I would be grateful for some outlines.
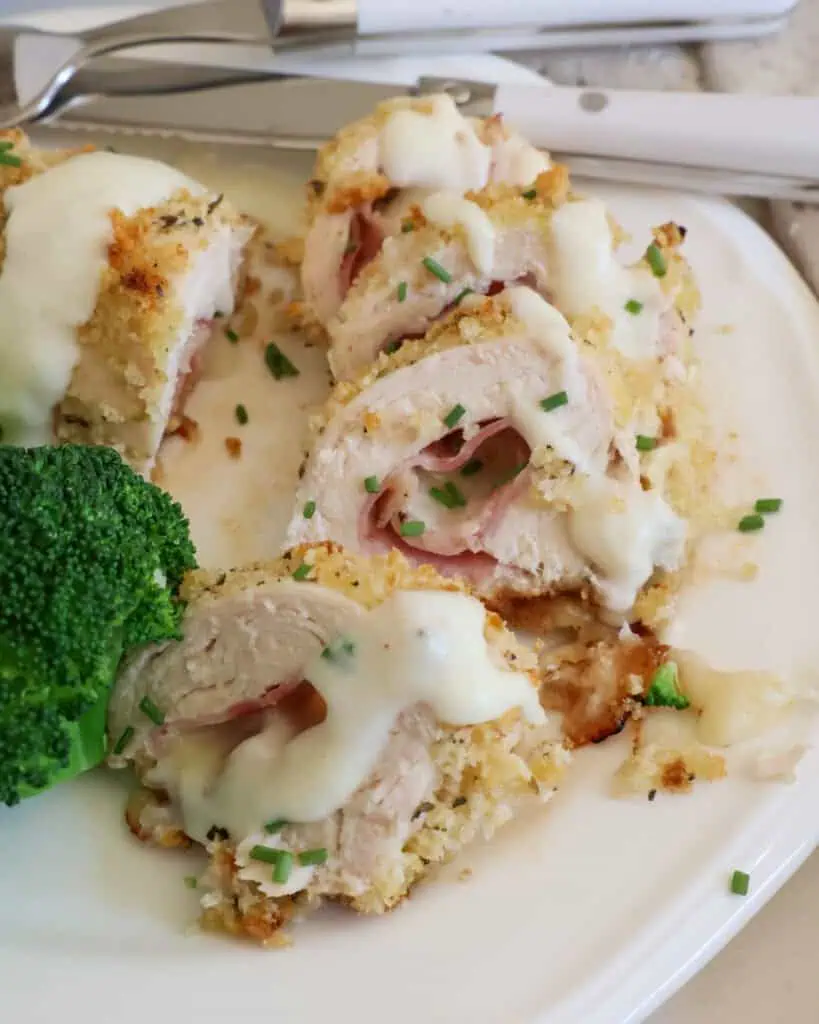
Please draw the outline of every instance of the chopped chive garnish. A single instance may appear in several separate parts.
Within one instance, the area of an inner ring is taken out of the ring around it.
[[[147,717],[156,725],[161,725],[165,722],[165,717],[163,713],[158,707],[148,696],[144,696],[138,705],[143,714]]]
[[[250,858],[262,862],[270,864],[277,864],[279,856],[283,851],[262,845],[257,844],[252,847],[249,854]]]
[[[303,515],[305,519],[311,519],[316,511],[316,502],[313,500],[309,500],[304,504],[303,509]]]
[[[401,344],[401,340],[396,340],[388,343],[384,348],[384,352],[389,355],[394,353],[400,348]]]
[[[549,412],[568,404],[568,395],[566,391],[560,391],[544,399],[539,403],[541,408],[545,411]]]
[[[14,142],[10,140],[4,140],[0,142],[0,152],[5,151],[11,150],[14,146]]]
[[[194,876],[188,875],[190,876],[185,876],[184,881],[185,886],[190,889],[196,889],[198,885],[198,879]]]
[[[272,877],[274,883],[285,884],[288,880],[292,871],[293,861],[293,854],[288,851],[281,850],[276,852],[279,854],[273,870]]]
[[[380,484],[378,478],[375,476],[370,476],[364,479],[364,487],[366,492],[372,494],[377,494],[380,489]]]
[[[424,257],[421,262],[426,269],[434,276],[444,283],[450,283],[452,280],[452,275],[439,263],[433,257]]]
[[[299,863],[304,866],[308,866],[319,865],[325,863],[328,857],[328,851],[324,848],[315,848],[317,849],[305,850],[298,854]]]
[[[397,290],[397,299],[399,303],[403,303],[406,299],[408,290],[408,286],[406,280],[399,283]]]
[[[247,425],[249,418],[246,407],[242,404],[237,404],[235,411],[235,415],[237,422],[241,425]]]
[[[321,653],[322,658],[329,661],[337,661],[342,654],[350,657],[355,654],[355,642],[348,638],[343,638],[331,644],[328,644]]]
[[[292,574],[294,580],[301,581],[307,578],[311,569],[311,565],[302,562]]]
[[[625,303],[624,307],[627,312],[633,315],[639,314],[643,309],[643,303],[635,299],[630,299]]]
[[[466,413],[466,408],[459,403],[454,406],[444,418],[443,423],[449,428],[453,428],[463,417]]]
[[[743,517],[739,522],[737,527],[740,532],[752,532],[760,530],[764,528],[764,519],[762,515],[758,514],[750,514]]]
[[[15,167],[20,167],[22,163],[21,158],[5,150],[0,153],[0,164],[3,165]]]
[[[295,366],[281,351],[275,343],[271,342],[267,346],[265,350],[265,361],[274,378],[278,380],[285,378],[298,376],[300,371]]]
[[[458,293],[458,294],[453,301],[453,304],[457,306],[461,303],[464,298],[473,293],[473,289],[466,287]]]
[[[744,896],[748,894],[749,890],[750,876],[746,873],[735,869],[731,878],[730,889],[733,894]]]
[[[527,200],[534,200],[537,196],[537,190],[533,188],[522,193],[522,197]]]
[[[400,535],[404,537],[414,537],[422,535],[425,531],[425,522],[418,520],[409,520],[401,523],[399,530]]]
[[[636,447],[638,451],[646,452],[654,449],[657,445],[657,439],[650,436],[638,434],[635,440]]]
[[[127,726],[118,739],[113,749],[113,753],[116,755],[120,755],[128,744],[135,733],[135,729],[131,726]]]
[[[656,707],[669,707],[678,710],[686,710],[690,705],[690,701],[681,691],[679,687],[679,678],[677,665],[673,662],[666,662],[657,669],[652,678],[650,686],[644,698],[644,702],[647,706]]]
[[[651,243],[647,248],[645,254],[645,258],[654,276],[659,277],[664,277],[667,271],[667,263],[664,255],[662,251],[656,243]]]
[[[415,224],[411,221],[406,221],[402,224],[401,229],[402,233],[410,233],[414,230]]]
[[[267,834],[273,834],[278,832],[288,824],[287,819],[275,819],[267,823],[262,827]]]
[[[450,480],[443,488],[433,487],[429,489],[429,495],[449,509],[466,506],[466,500],[462,494],[454,484]]]
[[[777,513],[781,508],[783,503],[781,498],[769,498],[767,499],[758,499],[755,503],[754,508],[756,513],[762,514]]]
[[[462,477],[469,477],[478,473],[483,467],[483,462],[479,459],[473,458],[464,465],[460,472]]]
[[[224,333],[226,337],[230,342],[236,344],[239,340],[239,336],[234,330],[230,328],[226,328]]]

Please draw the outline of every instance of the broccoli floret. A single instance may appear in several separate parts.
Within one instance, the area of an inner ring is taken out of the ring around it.
[[[0,446],[0,803],[11,804],[99,764],[106,752],[105,718],[109,696],[122,656],[133,647],[178,636],[183,608],[176,594],[184,573],[197,564],[184,511],[167,494],[132,471],[112,448],[70,445],[27,449]]]
[[[660,706],[669,707],[679,710],[686,710],[690,705],[690,700],[679,690],[678,669],[675,662],[666,662],[657,669],[652,679],[650,687],[644,699],[644,703],[649,706]]]

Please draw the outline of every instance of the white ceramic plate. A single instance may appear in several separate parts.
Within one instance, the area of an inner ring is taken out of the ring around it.
[[[196,897],[181,883],[193,856],[145,849],[122,826],[123,781],[102,771],[0,815],[0,965],[3,1020],[39,1024],[64,1009],[91,1024],[140,1024],[183,1019],[316,1024],[332,1019],[395,1024],[636,1024],[708,960],[766,901],[814,848],[819,834],[819,753],[808,751],[794,785],[750,783],[740,773],[686,797],[621,803],[607,795],[610,776],[625,751],[611,742],[580,756],[567,784],[545,813],[512,826],[457,865],[474,873],[463,883],[455,870],[419,890],[401,910],[382,919],[360,919],[332,908],[297,929],[294,949],[277,954],[188,932]],[[638,240],[651,225],[672,218],[690,228],[687,250],[702,283],[705,305],[698,338],[715,412],[741,431],[747,471],[759,490],[785,498],[785,509],[759,537],[744,540],[761,569],[754,584],[716,582],[685,595],[676,634],[721,667],[770,667],[789,673],[815,663],[819,644],[809,592],[819,573],[819,452],[815,437],[819,397],[819,306],[780,251],[755,224],[730,205],[670,194],[604,189],[612,209]],[[275,382],[264,372],[257,348],[248,343],[232,361],[218,360],[188,411],[204,426],[202,443],[166,452],[170,486],[188,507],[204,561],[228,563],[275,552],[299,460],[307,407],[327,389],[320,353],[281,342],[303,373],[298,381]],[[292,228],[296,189],[309,168],[303,158],[212,152],[164,146],[183,165],[231,192],[285,230]],[[243,459],[231,463],[222,447],[238,400],[253,413]],[[753,891],[745,900],[729,895],[728,878],[735,867],[751,873]],[[498,72],[498,62],[471,68],[476,76]],[[804,722],[805,734],[815,739],[813,722]]]

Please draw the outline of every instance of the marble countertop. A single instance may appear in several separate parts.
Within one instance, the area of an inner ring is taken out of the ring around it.
[[[819,942],[819,853],[815,854],[739,935],[711,963],[650,1018],[649,1024],[815,1024],[819,1019],[819,970],[815,967]],[[717,88],[735,91],[819,92],[819,0],[802,0],[793,29],[778,39],[752,44],[715,44],[691,51],[673,47],[611,54],[564,54],[543,59],[542,69],[555,79],[565,83],[674,89]],[[801,263],[805,276],[819,289],[819,208],[805,212],[780,204],[771,214],[780,240]],[[1,0],[3,17],[36,10],[90,7],[134,6],[134,0]],[[147,0],[147,4],[161,6],[161,0]]]

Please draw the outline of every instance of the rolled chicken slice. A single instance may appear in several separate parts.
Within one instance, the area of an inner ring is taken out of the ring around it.
[[[294,549],[277,562],[216,576],[198,571],[186,581],[183,638],[138,654],[124,668],[111,701],[112,764],[134,763],[146,790],[129,808],[129,823],[138,835],[165,843],[170,832],[206,845],[213,859],[201,883],[205,924],[265,941],[296,913],[330,898],[372,914],[391,909],[437,864],[450,859],[479,834],[488,836],[523,806],[548,800],[569,754],[555,738],[538,701],[534,656],[467,590],[427,568],[414,569],[396,552],[369,560],[349,556],[332,544]]]
[[[66,151],[45,156],[32,147],[21,131],[4,135],[6,161],[0,169],[0,192],[3,208],[3,256],[0,271],[0,424],[5,442],[25,445],[67,442],[111,445],[139,472],[150,472],[160,443],[195,382],[200,355],[215,318],[234,309],[244,248],[255,229],[223,199],[167,164],[100,150]]]
[[[308,184],[309,222],[302,266],[302,280],[308,318],[323,328],[337,311],[348,290],[364,267],[377,255],[386,237],[399,233],[412,205],[429,193],[443,191],[459,196],[497,183],[526,187],[550,166],[549,157],[532,146],[498,117],[482,120],[464,118],[448,95],[417,98],[399,98],[380,105],[371,116],[348,126],[319,153],[313,176]]]
[[[684,561],[686,524],[643,470],[645,446],[637,443],[638,430],[663,414],[663,361],[641,366],[642,389],[635,389],[631,360],[614,360],[608,344],[582,345],[559,312],[528,287],[513,287],[492,298],[468,299],[422,341],[406,343],[397,354],[380,356],[367,376],[338,386],[317,426],[316,442],[305,464],[287,542],[291,544],[331,539],[351,549],[372,553],[396,546],[417,563],[428,562],[447,575],[468,577],[482,597],[497,605],[569,591],[591,596],[607,611],[626,616],[640,592],[658,570],[675,571]]]

